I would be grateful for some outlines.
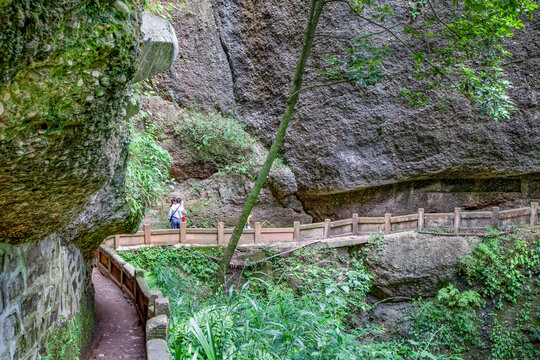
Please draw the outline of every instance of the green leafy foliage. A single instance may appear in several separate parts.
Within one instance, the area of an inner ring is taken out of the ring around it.
[[[363,300],[369,288],[370,279],[360,257],[339,255],[335,250],[316,251],[312,250],[298,251],[295,256],[274,261],[276,281],[256,273],[249,274],[241,288],[233,288],[226,294],[212,294],[208,285],[210,277],[201,277],[199,273],[204,266],[214,267],[207,257],[192,249],[183,249],[181,257],[176,249],[154,247],[134,253],[121,252],[121,256],[133,264],[147,268],[149,285],[158,288],[170,299],[172,316],[168,342],[175,359],[333,359],[443,359],[429,351],[429,342],[420,340],[412,343],[400,340],[378,343],[362,342],[378,331],[368,327],[351,329],[348,325],[351,312],[345,311],[347,306],[353,306],[361,312],[366,306]],[[333,269],[328,265],[333,261],[341,265]]]
[[[477,288],[460,290],[455,284],[449,284],[440,289],[436,297],[429,299],[418,299],[410,308],[410,315],[405,324],[406,334],[393,331],[391,339],[381,340],[386,330],[357,323],[373,308],[365,302],[373,278],[367,271],[363,261],[367,255],[384,249],[383,234],[372,234],[369,245],[362,250],[351,253],[328,249],[300,249],[290,256],[273,258],[264,268],[267,274],[259,273],[255,267],[244,271],[244,281],[240,288],[233,288],[225,294],[215,294],[210,290],[217,265],[200,251],[187,248],[151,247],[132,253],[120,253],[124,258],[135,265],[147,269],[147,279],[151,287],[158,288],[170,299],[172,316],[169,340],[170,349],[176,359],[390,359],[394,360],[439,359],[449,360],[472,359],[481,351],[494,359],[538,359],[539,351],[534,345],[534,339],[540,332],[540,315],[535,303],[539,269],[530,265],[538,261],[540,254],[538,236],[524,236],[520,234],[487,239],[463,261],[473,267],[472,274],[478,269],[500,261],[491,256],[487,259],[483,247],[487,245],[491,251],[513,255],[504,257],[504,262],[521,264],[519,269],[528,282],[521,288],[526,289],[532,281],[535,287],[517,297],[520,305],[510,313],[485,314],[495,299],[485,291],[484,277],[474,278]],[[272,249],[267,249],[266,257],[273,255]],[[487,271],[495,277],[507,276]]]
[[[157,141],[159,134],[154,124],[150,124],[142,130],[138,129],[134,122],[130,122],[129,128],[131,138],[129,146],[129,153],[126,174],[126,198],[132,212],[138,216],[142,217],[147,209],[158,199],[168,192],[168,182],[170,181],[169,166],[172,160],[169,154],[161,147]]]
[[[145,5],[145,9],[156,15],[172,20],[172,15],[173,11],[177,11],[181,10],[183,5],[185,4],[186,0],[169,0],[165,1],[161,0],[146,0]]]
[[[482,300],[481,296],[477,292],[473,290],[469,290],[461,292],[453,285],[449,284],[448,286],[440,290],[439,291],[437,297],[438,302],[447,304],[450,308],[455,308],[455,307],[464,309],[472,307],[476,307],[482,304]]]
[[[193,156],[214,166],[219,170],[238,174],[249,178],[253,178],[253,171],[256,166],[254,158],[253,149],[256,139],[252,137],[245,131],[245,126],[232,117],[226,117],[219,114],[206,114],[195,111],[186,111],[186,116],[175,122],[175,131],[185,145]]]
[[[350,83],[354,85],[363,84],[366,86],[374,85],[382,80],[383,72],[383,66],[382,57],[387,51],[387,47],[376,47],[372,44],[364,39],[356,37],[353,41],[355,45],[347,50],[345,55],[341,58],[336,56],[330,56],[326,58],[327,68],[317,72],[327,81],[331,81],[342,80]]]
[[[519,326],[513,326],[508,322],[501,323],[497,318],[494,318],[492,328],[489,335],[489,339],[491,342],[490,354],[492,360],[520,359],[521,360],[534,360],[540,358],[540,349],[534,346]]]
[[[507,89],[512,87],[509,81],[505,80],[502,69],[494,67],[488,71],[476,71],[467,67],[461,66],[463,80],[457,83],[461,90],[466,93],[473,104],[479,103],[480,107],[480,113],[487,115],[495,119],[510,119],[510,111],[517,109],[507,93]]]
[[[540,271],[540,239],[527,241],[523,238],[514,234],[510,235],[488,238],[478,245],[472,254],[468,255],[461,259],[461,266],[469,284],[478,286],[482,295],[496,298],[496,306],[501,307],[503,300],[516,302],[528,279],[534,278]]]
[[[58,326],[57,330],[48,340],[45,346],[45,350],[46,354],[41,358],[44,360],[78,360],[81,354],[82,348],[90,344],[94,319],[93,311],[87,307],[85,301],[81,305],[80,311],[73,320],[65,320]]]
[[[186,274],[194,277],[202,281],[211,281],[217,269],[217,265],[200,251],[183,248],[177,249],[165,246],[154,246],[141,249],[135,252],[119,252],[119,255],[132,264],[137,267],[154,270],[159,269],[173,267],[177,268]]]
[[[399,89],[398,97],[406,100],[409,106],[414,107],[419,107],[417,108],[423,107],[431,103],[432,101],[431,97],[427,95],[423,92],[416,92],[403,88]]]
[[[461,294],[455,289],[449,287],[440,290],[436,300],[432,300],[424,302],[418,302],[417,308],[412,311],[411,318],[411,335],[416,340],[427,340],[431,338],[431,342],[434,348],[443,351],[445,350],[458,355],[463,353],[468,350],[473,346],[477,345],[481,323],[481,319],[476,315],[473,305],[481,300],[474,295],[465,293]]]
[[[533,11],[539,7],[535,0],[510,1],[506,0],[456,0],[443,4],[429,0],[416,0],[407,2],[411,19],[406,25],[400,26],[391,21],[394,11],[389,2],[381,0],[351,0],[346,2],[353,13],[379,30],[363,36],[363,39],[383,33],[392,37],[404,50],[409,52],[415,61],[414,75],[426,91],[400,91],[400,97],[405,97],[412,106],[425,106],[431,103],[428,99],[438,99],[432,91],[440,90],[463,95],[474,105],[478,105],[480,113],[497,120],[508,119],[515,107],[510,98],[506,93],[511,86],[504,76],[501,68],[511,55],[504,47],[506,41],[515,31],[524,27],[523,19],[532,17]],[[336,57],[329,57],[330,64],[337,65],[330,73],[338,73],[340,77],[356,82],[365,78],[380,81],[379,76],[366,76],[368,67],[371,71],[384,67],[384,62],[380,54],[365,46],[361,46],[362,53],[373,54],[369,56],[350,56],[357,54],[357,46],[348,49],[349,55],[345,61],[338,61]],[[401,31],[410,36],[410,41],[406,41],[399,35]],[[352,80],[349,73],[356,76]]]
[[[480,112],[496,120],[508,119],[515,106],[505,92],[512,86],[504,77],[500,67],[510,55],[503,45],[507,38],[512,37],[514,31],[524,27],[522,18],[531,17],[533,12],[538,6],[534,0],[514,1],[502,0],[486,1],[482,0],[452,1],[451,6],[444,6],[429,0],[409,1],[409,8],[413,21],[405,27],[405,32],[413,39],[421,39],[424,43],[431,44],[429,52],[409,47],[416,60],[415,78],[424,82],[432,89],[451,89],[456,90],[470,100],[472,104],[479,104]]]

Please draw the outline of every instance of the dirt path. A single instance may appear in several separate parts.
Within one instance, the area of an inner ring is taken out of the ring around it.
[[[130,301],[127,300],[121,290],[108,279],[103,276],[95,267],[92,273],[92,279],[95,289],[95,317],[96,325],[93,337],[93,344],[91,352],[83,359],[88,360],[112,360],[116,359],[145,360],[145,348],[144,333],[142,327],[139,323],[139,318],[135,308]]]

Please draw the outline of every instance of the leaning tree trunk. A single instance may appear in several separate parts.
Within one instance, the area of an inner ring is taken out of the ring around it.
[[[302,86],[304,70],[311,51],[316,30],[318,23],[325,1],[323,0],[311,0],[310,8],[302,50],[297,64],[293,83],[285,111],[275,137],[264,164],[259,173],[256,181],[245,203],[241,214],[235,227],[232,235],[221,260],[216,280],[216,290],[219,290],[225,282],[225,276],[248,217],[266,180],[272,165],[281,147],[291,117],[294,111]]]

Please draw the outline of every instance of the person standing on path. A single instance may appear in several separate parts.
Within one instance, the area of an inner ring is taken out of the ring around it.
[[[182,220],[182,215],[186,215],[187,214],[185,210],[182,205],[182,200],[179,198],[175,199],[174,198],[173,204],[172,204],[168,215],[168,219],[171,224],[172,229],[180,229],[181,224]]]

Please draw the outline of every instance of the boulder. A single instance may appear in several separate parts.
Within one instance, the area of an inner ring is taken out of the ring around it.
[[[435,296],[439,289],[449,282],[457,279],[457,267],[459,258],[471,252],[481,240],[475,237],[451,236],[435,236],[408,232],[386,235],[383,239],[379,250],[373,249],[367,261],[368,270],[374,277],[372,283],[371,293],[380,299],[392,297],[405,297],[416,298],[420,296],[425,297]]]
[[[147,11],[143,11],[141,30],[143,43],[141,49],[141,55],[138,67],[134,77],[135,82],[143,80],[169,69],[178,55],[179,50],[178,43],[174,29],[168,21]]]

